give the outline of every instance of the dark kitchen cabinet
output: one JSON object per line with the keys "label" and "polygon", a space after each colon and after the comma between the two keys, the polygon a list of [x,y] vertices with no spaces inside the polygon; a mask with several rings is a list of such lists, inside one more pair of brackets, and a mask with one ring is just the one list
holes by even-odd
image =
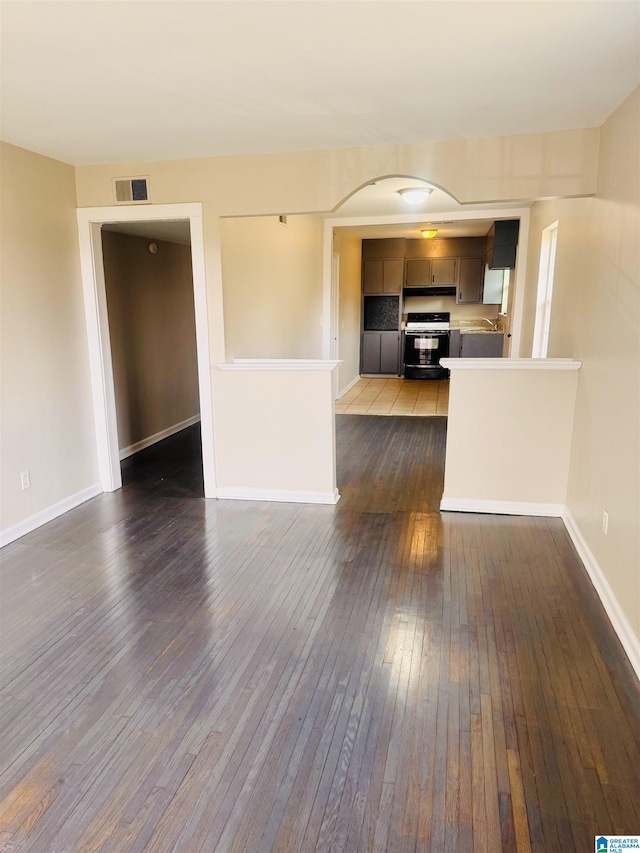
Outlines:
{"label": "dark kitchen cabinet", "polygon": [[497,220],[487,236],[487,264],[490,269],[511,269],[515,268],[519,231],[519,220]]}
{"label": "dark kitchen cabinet", "polygon": [[362,338],[362,356],[361,373],[366,374],[386,374],[399,375],[399,332],[364,331]]}
{"label": "dark kitchen cabinet", "polygon": [[423,258],[406,259],[405,276],[405,287],[409,288],[414,287],[423,287],[432,285],[431,276],[431,268],[432,260]]}
{"label": "dark kitchen cabinet", "polygon": [[457,262],[457,258],[434,258],[431,262],[431,283],[435,286],[445,286],[456,285]]}
{"label": "dark kitchen cabinet", "polygon": [[363,260],[363,292],[369,294],[400,293],[403,285],[404,259],[381,259]]}
{"label": "dark kitchen cabinet", "polygon": [[449,350],[449,357],[460,357],[461,339],[461,335],[460,330],[454,329],[450,331]]}
{"label": "dark kitchen cabinet", "polygon": [[465,358],[499,358],[503,356],[504,335],[500,333],[467,333],[460,335],[461,341],[460,357]]}
{"label": "dark kitchen cabinet", "polygon": [[480,257],[476,258],[460,258],[456,300],[457,304],[476,303],[482,303],[482,297],[484,266],[484,259]]}
{"label": "dark kitchen cabinet", "polygon": [[456,280],[458,258],[414,258],[406,260],[405,281],[405,287],[429,287],[456,286]]}

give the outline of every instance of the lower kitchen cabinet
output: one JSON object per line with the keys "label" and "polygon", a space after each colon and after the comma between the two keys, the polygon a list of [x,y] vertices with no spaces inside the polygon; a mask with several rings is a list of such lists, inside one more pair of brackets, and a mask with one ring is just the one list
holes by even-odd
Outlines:
{"label": "lower kitchen cabinet", "polygon": [[399,371],[399,333],[390,331],[364,331],[362,339],[362,356],[361,373],[366,374],[392,374],[397,375]]}
{"label": "lower kitchen cabinet", "polygon": [[456,358],[460,356],[461,340],[461,334],[459,330],[451,330],[449,340],[449,357],[456,357]]}
{"label": "lower kitchen cabinet", "polygon": [[501,333],[465,333],[460,336],[461,342],[460,353],[460,357],[465,358],[498,358],[503,356],[504,335]]}

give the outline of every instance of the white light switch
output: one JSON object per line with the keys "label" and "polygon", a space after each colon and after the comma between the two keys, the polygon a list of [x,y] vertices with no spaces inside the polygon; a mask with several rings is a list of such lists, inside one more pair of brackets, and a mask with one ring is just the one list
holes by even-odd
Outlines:
{"label": "white light switch", "polygon": [[26,471],[21,472],[21,485],[22,491],[30,487],[30,475],[29,470],[24,470]]}

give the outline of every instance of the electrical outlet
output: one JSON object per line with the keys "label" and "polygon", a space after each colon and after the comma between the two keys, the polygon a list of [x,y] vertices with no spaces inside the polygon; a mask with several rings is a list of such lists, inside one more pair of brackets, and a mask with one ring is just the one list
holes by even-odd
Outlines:
{"label": "electrical outlet", "polygon": [[30,475],[29,470],[24,470],[26,471],[21,472],[21,485],[22,491],[30,487]]}
{"label": "electrical outlet", "polygon": [[603,511],[602,524],[602,530],[605,535],[607,535],[608,531],[608,529],[609,515],[607,511]]}

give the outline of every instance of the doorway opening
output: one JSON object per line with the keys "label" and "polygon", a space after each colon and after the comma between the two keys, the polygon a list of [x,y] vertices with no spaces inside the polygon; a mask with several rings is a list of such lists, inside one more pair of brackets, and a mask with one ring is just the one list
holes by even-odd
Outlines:
{"label": "doorway opening", "polygon": [[200,431],[200,413],[190,230],[188,220],[112,223],[102,225],[102,249],[111,356],[113,372],[119,454],[123,486],[163,496],[202,497],[204,493]]}
{"label": "doorway opening", "polygon": [[[190,429],[197,434],[199,420],[201,432],[201,466],[205,497],[216,497],[212,394],[210,378],[209,342],[201,203],[132,207],[78,209],[81,266],[84,292],[100,483],[104,491],[114,491],[122,486],[121,456],[125,461],[141,454],[158,459],[164,440],[175,446],[180,431]],[[185,393],[180,392],[181,405],[176,407],[173,401],[158,403],[158,398],[151,400],[148,388],[136,397],[120,389],[119,396],[124,401],[119,410],[117,405],[103,246],[103,226],[111,235],[106,238],[112,242],[119,228],[138,229],[136,236],[142,239],[142,249],[150,256],[166,257],[170,251],[161,240],[167,228],[179,230],[190,237],[191,293],[191,333],[195,335],[195,360],[197,377],[191,376]],[[161,372],[172,369],[172,362],[179,363],[182,353],[167,353],[170,344],[162,339],[161,323],[156,323],[150,335],[154,340],[154,346],[143,348],[142,361],[148,361],[147,384],[160,383]],[[184,318],[188,301],[183,291],[181,312]],[[158,406],[166,425],[158,428]],[[197,404],[200,411],[179,415]],[[188,359],[193,367],[193,341]],[[135,418],[125,407],[136,407]],[[154,300],[154,312],[159,302]],[[126,430],[122,424],[128,419]],[[135,337],[136,327],[130,333]]]}
{"label": "doorway opening", "polygon": [[[324,327],[338,330],[341,363],[338,372],[337,411],[376,408],[379,414],[394,414],[392,394],[405,415],[446,415],[446,394],[437,393],[442,382],[429,367],[440,357],[506,357],[519,354],[524,302],[525,265],[517,260],[526,257],[529,210],[518,205],[498,207],[481,203],[466,209],[449,192],[415,176],[386,176],[363,185],[341,204],[333,217],[325,218],[324,261]],[[493,266],[494,225],[498,220],[520,221],[511,277]],[[425,201],[409,212],[400,189],[420,184],[431,189]],[[336,321],[331,283],[336,251],[340,278],[339,305]],[[413,361],[407,359],[406,329],[422,329],[416,322],[424,321],[424,331],[414,341]],[[334,342],[333,330],[324,340],[324,358],[329,357]],[[428,372],[429,395],[414,386]],[[419,370],[405,371],[405,365],[419,365]],[[416,408],[411,402],[429,403]]]}

